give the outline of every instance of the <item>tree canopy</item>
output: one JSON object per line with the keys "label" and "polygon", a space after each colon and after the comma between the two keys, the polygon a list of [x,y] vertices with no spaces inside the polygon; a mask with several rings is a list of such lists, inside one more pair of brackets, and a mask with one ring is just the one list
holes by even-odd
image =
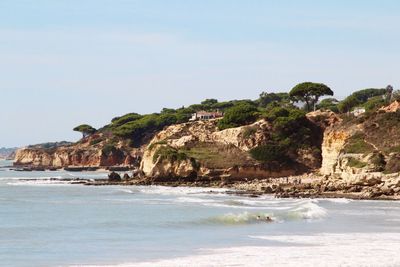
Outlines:
{"label": "tree canopy", "polygon": [[387,90],[385,89],[367,88],[369,89],[365,89],[357,91],[353,93],[338,104],[338,108],[341,113],[349,112],[350,111],[355,107],[363,104],[367,102],[370,98],[378,96],[384,96],[387,92]]}
{"label": "tree canopy", "polygon": [[84,138],[96,132],[96,129],[91,126],[87,124],[82,124],[78,126],[77,125],[74,129],[73,127],[73,131],[81,132]]}
{"label": "tree canopy", "polygon": [[307,111],[310,111],[313,105],[315,110],[315,105],[317,104],[320,97],[324,95],[328,95],[332,96],[334,94],[333,92],[329,87],[322,83],[304,82],[303,83],[297,84],[289,93],[290,97],[291,97],[296,101],[300,101],[305,102]]}
{"label": "tree canopy", "polygon": [[221,130],[229,128],[236,127],[254,122],[257,118],[257,108],[253,105],[249,103],[245,102],[240,102],[238,103],[232,107],[227,109],[224,115],[223,119],[221,119],[218,123],[218,128]]}
{"label": "tree canopy", "polygon": [[272,104],[286,104],[290,103],[290,98],[288,93],[271,93],[263,92],[259,95],[259,99],[255,101],[258,103],[259,107],[263,107],[264,108]]}

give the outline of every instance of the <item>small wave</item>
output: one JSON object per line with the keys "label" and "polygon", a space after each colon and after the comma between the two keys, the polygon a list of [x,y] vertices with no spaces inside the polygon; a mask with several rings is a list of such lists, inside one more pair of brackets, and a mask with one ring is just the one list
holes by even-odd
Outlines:
{"label": "small wave", "polygon": [[[269,208],[267,211],[254,212],[250,212],[246,211],[241,213],[229,213],[209,218],[205,221],[209,223],[226,224],[249,224],[254,223],[265,222],[266,218],[269,217],[273,219],[273,221],[280,222],[298,220],[317,220],[326,217],[327,213],[326,209],[322,208],[312,201],[308,201],[306,202],[302,202],[298,205],[294,207],[282,207],[282,209]],[[225,204],[214,203],[209,205],[218,206],[223,206],[232,207]],[[260,207],[258,207],[250,207],[256,209]],[[267,209],[265,206],[263,210]]]}
{"label": "small wave", "polygon": [[6,184],[11,185],[18,185],[16,186],[23,185],[39,186],[60,185],[72,185],[77,183],[78,182],[86,181],[88,180],[76,179],[67,179],[60,176],[57,176],[53,177],[33,178],[24,178],[10,179],[13,181]]}
{"label": "small wave", "polygon": [[255,223],[265,222],[266,218],[268,217],[272,217],[273,221],[275,219],[272,215],[263,213],[254,213],[245,212],[241,213],[230,213],[218,216],[213,217],[206,220],[206,222],[211,223],[221,224],[232,225],[248,224]]}
{"label": "small wave", "polygon": [[151,194],[172,195],[181,195],[202,194],[208,194],[223,193],[227,191],[227,189],[214,188],[210,189],[211,188],[183,187],[178,187],[156,186],[137,186],[138,190],[142,193],[147,194]]}
{"label": "small wave", "polygon": [[215,202],[211,199],[205,199],[194,197],[178,197],[176,200],[176,202],[191,203],[206,203]]}
{"label": "small wave", "polygon": [[23,181],[11,182],[7,183],[8,185],[19,186],[24,186],[28,185],[33,186],[48,186],[73,185],[69,182],[62,181],[58,181],[40,180],[41,181],[35,180],[31,181],[25,180],[27,181]]}
{"label": "small wave", "polygon": [[330,199],[323,199],[323,200],[335,203],[346,204],[347,204],[353,201],[354,200],[343,198],[332,198]]}
{"label": "small wave", "polygon": [[119,193],[123,193],[134,194],[139,192],[138,190],[126,189],[117,189],[116,192]]}
{"label": "small wave", "polygon": [[327,212],[325,208],[321,207],[316,204],[312,202],[310,202],[302,205],[288,212],[289,217],[307,219],[320,219],[324,218],[327,214]]}

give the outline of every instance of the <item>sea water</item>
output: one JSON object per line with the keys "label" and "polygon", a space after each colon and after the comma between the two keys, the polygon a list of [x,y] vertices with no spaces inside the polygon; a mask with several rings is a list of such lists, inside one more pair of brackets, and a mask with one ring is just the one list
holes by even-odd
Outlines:
{"label": "sea water", "polygon": [[[83,186],[49,178],[106,178],[107,173],[97,172],[67,172],[63,171],[23,172],[12,171],[7,168],[0,168],[0,266],[198,266],[400,266],[400,202],[388,201],[356,201],[344,199],[277,199],[270,196],[251,198],[228,194],[224,189],[149,186]],[[272,218],[274,222],[267,222],[266,217]],[[3,165],[11,164],[3,161]]]}

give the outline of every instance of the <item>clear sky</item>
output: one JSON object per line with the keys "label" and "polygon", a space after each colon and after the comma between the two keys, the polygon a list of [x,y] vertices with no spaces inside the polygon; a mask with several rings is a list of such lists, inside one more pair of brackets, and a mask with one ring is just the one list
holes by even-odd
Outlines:
{"label": "clear sky", "polygon": [[76,125],[87,122],[97,128],[109,122],[111,118],[130,112],[147,113],[159,111],[163,107],[177,107],[199,102],[207,97],[222,100],[249,98],[255,99],[261,91],[287,91],[299,82],[307,81],[324,82],[335,91],[336,97],[341,98],[353,91],[369,87],[383,87],[390,83],[397,89],[400,85],[400,1],[378,0],[334,0],[330,1],[284,0],[140,0],[0,0],[0,146],[20,146],[48,141],[77,140],[81,135],[70,130]]}

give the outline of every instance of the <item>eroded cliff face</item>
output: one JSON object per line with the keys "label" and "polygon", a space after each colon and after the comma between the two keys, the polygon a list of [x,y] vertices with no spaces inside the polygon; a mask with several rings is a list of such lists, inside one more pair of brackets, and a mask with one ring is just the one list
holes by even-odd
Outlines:
{"label": "eroded cliff face", "polygon": [[87,139],[72,145],[61,146],[54,148],[26,147],[17,150],[14,161],[14,165],[19,166],[25,166],[57,168],[70,167],[97,167],[120,166],[129,166],[135,164],[137,159],[137,151],[128,151],[120,145],[111,149],[105,149],[107,145],[107,142],[102,142],[95,144],[91,144],[92,140],[89,138]]}
{"label": "eroded cliff face", "polygon": [[368,177],[376,177],[378,172],[380,177],[384,173],[391,174],[400,172],[400,114],[398,111],[399,104],[395,102],[390,105],[382,108],[377,112],[356,118],[350,118],[345,122],[340,121],[332,125],[325,130],[321,149],[323,158],[320,173],[324,175],[330,175],[351,184],[356,180],[368,180]]}
{"label": "eroded cliff face", "polygon": [[321,174],[326,175],[332,174],[336,172],[336,168],[338,164],[339,157],[350,134],[349,132],[343,129],[339,130],[334,129],[330,128],[324,131],[323,142],[321,147],[322,155],[322,165],[320,169]]}

